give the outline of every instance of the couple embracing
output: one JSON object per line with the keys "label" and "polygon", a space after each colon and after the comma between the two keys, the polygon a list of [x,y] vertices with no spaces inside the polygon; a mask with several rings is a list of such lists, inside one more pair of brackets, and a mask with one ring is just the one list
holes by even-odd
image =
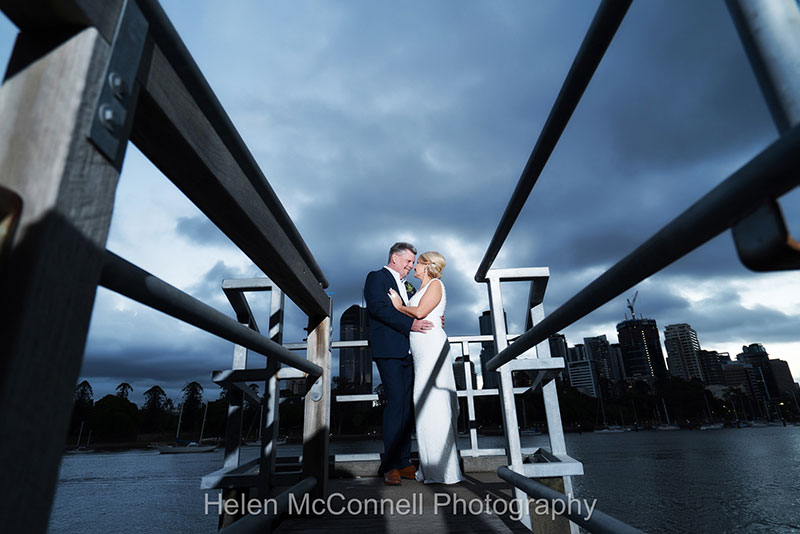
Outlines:
{"label": "couple embracing", "polygon": [[[369,345],[380,375],[387,403],[384,409],[383,420],[384,455],[381,467],[386,485],[401,485],[401,478],[414,479],[427,483],[455,483],[463,479],[458,458],[456,419],[458,404],[452,365],[449,356],[449,344],[443,328],[443,317],[446,304],[446,293],[441,277],[445,264],[445,258],[438,252],[423,252],[415,266],[416,250],[412,244],[400,242],[391,247],[387,266],[368,275],[365,283],[364,294],[370,319]],[[418,471],[410,461],[411,435],[415,428],[420,463]],[[412,269],[420,284],[418,292],[405,278]]]}

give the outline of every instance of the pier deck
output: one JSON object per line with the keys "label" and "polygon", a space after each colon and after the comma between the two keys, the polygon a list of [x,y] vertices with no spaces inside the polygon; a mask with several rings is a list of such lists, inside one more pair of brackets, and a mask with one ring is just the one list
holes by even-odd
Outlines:
{"label": "pier deck", "polygon": [[[301,516],[296,514],[285,516],[274,532],[282,533],[376,532],[391,533],[420,532],[448,532],[524,533],[529,532],[519,521],[514,520],[513,508],[509,511],[512,493],[508,484],[500,479],[493,473],[467,473],[465,481],[455,485],[424,484],[411,480],[403,480],[402,486],[386,487],[381,477],[338,478],[329,480],[329,495],[342,494],[331,499],[331,508],[320,515]],[[391,501],[391,505],[386,503],[385,514],[375,513],[375,505],[370,504],[367,511],[357,513],[358,507],[366,503],[368,499]],[[345,506],[352,501],[354,514],[348,513]],[[402,503],[408,503],[403,515]],[[389,513],[392,506],[396,506],[394,513]],[[344,508],[344,513],[337,513]]]}

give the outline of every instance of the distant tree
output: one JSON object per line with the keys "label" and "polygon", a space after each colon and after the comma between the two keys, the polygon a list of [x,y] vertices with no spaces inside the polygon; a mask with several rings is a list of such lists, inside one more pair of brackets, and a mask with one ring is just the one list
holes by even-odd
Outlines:
{"label": "distant tree", "polygon": [[89,382],[84,380],[76,386],[74,398],[75,403],[83,403],[90,406],[93,404],[93,391],[91,386]]}
{"label": "distant tree", "polygon": [[162,431],[166,428],[168,401],[166,394],[160,386],[154,385],[144,393],[144,397],[145,401],[141,411],[141,430],[147,432],[158,432]]}
{"label": "distant tree", "polygon": [[93,435],[99,439],[112,440],[135,440],[138,430],[139,414],[138,407],[126,398],[116,395],[106,395],[95,404],[92,420]]}
{"label": "distant tree", "polygon": [[146,410],[155,408],[162,409],[167,398],[166,394],[160,386],[154,385],[144,393],[145,402],[142,408]]}
{"label": "distant tree", "polygon": [[117,396],[124,399],[128,399],[129,393],[133,391],[133,387],[129,384],[125,382],[119,384],[116,388]]}
{"label": "distant tree", "polygon": [[70,427],[70,435],[78,435],[82,422],[88,423],[91,416],[93,405],[93,393],[91,385],[88,381],[84,380],[76,386],[74,394],[74,400],[72,416]]}
{"label": "distant tree", "polygon": [[183,395],[182,400],[183,410],[181,431],[199,431],[202,420],[203,398],[203,388],[196,380],[188,383],[182,388]]}
{"label": "distant tree", "polygon": [[219,400],[208,402],[208,413],[206,422],[205,433],[205,437],[225,437],[225,432],[228,408],[228,401],[225,399],[217,399]]}

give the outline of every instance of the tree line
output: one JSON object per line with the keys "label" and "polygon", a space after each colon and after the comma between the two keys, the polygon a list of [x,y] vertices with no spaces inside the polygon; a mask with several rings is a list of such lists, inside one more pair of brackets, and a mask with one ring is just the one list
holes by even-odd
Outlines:
{"label": "tree line", "polygon": [[[674,377],[660,381],[653,389],[644,381],[638,381],[618,395],[610,395],[602,383],[598,389],[604,400],[586,395],[558,379],[559,403],[565,430],[588,430],[607,424],[648,426],[667,421],[664,407],[668,407],[670,421],[690,426],[712,421],[723,421],[730,424],[737,419],[754,419],[765,416],[778,415],[791,421],[800,417],[795,404],[786,402],[774,407],[776,414],[764,414],[762,407],[736,388],[728,388],[723,399],[715,398],[699,380],[687,381]],[[68,445],[74,445],[83,426],[81,445],[85,444],[90,430],[93,442],[146,441],[174,441],[180,420],[180,439],[189,441],[198,440],[205,415],[204,438],[224,437],[228,406],[228,391],[222,388],[216,401],[203,402],[203,386],[196,382],[188,382],[183,386],[177,407],[158,384],[144,392],[144,403],[140,408],[128,398],[134,387],[124,382],[119,384],[115,392],[94,402],[91,384],[85,380],[76,387]],[[331,429],[334,435],[381,434],[383,402],[374,403],[352,402],[331,404]],[[302,434],[304,397],[283,390],[279,413],[279,428],[282,435],[296,438]],[[546,415],[541,390],[515,396],[520,427],[546,430]],[[476,423],[480,431],[491,432],[499,429],[500,402],[496,396],[475,397]],[[245,398],[243,414],[242,437],[247,440],[257,440],[258,426],[262,413],[260,405]],[[469,430],[466,399],[461,398],[458,428],[462,433]],[[514,376],[514,386],[530,385],[525,376]],[[340,394],[338,382],[334,379],[332,395]],[[258,395],[259,385],[250,383],[250,388]],[[381,385],[375,391],[381,394]]]}
{"label": "tree line", "polygon": [[[143,393],[144,401],[141,408],[128,397],[134,390],[130,384],[123,382],[116,387],[116,393],[106,395],[95,402],[91,384],[85,380],[76,385],[68,445],[75,445],[80,434],[82,446],[88,440],[90,431],[92,443],[103,442],[160,441],[175,440],[180,421],[180,440],[198,441],[202,427],[204,437],[224,437],[228,405],[228,390],[221,389],[217,400],[204,402],[204,388],[197,381],[187,382],[182,388],[177,407],[160,385],[154,385]],[[261,410],[259,405],[245,400],[243,416],[243,436],[247,437],[247,431],[256,432]],[[250,388],[258,394],[258,384],[251,384]]]}

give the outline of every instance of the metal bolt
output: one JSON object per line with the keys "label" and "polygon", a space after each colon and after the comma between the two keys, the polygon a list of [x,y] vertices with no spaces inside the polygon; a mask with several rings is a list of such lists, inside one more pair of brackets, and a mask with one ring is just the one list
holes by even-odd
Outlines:
{"label": "metal bolt", "polygon": [[125,85],[122,78],[118,73],[114,72],[110,72],[108,76],[108,83],[114,95],[117,99],[122,100],[126,95],[126,90]]}
{"label": "metal bolt", "polygon": [[102,104],[99,108],[98,112],[100,121],[106,129],[113,133],[114,133],[118,126],[118,122],[116,114],[111,106],[107,104]]}

